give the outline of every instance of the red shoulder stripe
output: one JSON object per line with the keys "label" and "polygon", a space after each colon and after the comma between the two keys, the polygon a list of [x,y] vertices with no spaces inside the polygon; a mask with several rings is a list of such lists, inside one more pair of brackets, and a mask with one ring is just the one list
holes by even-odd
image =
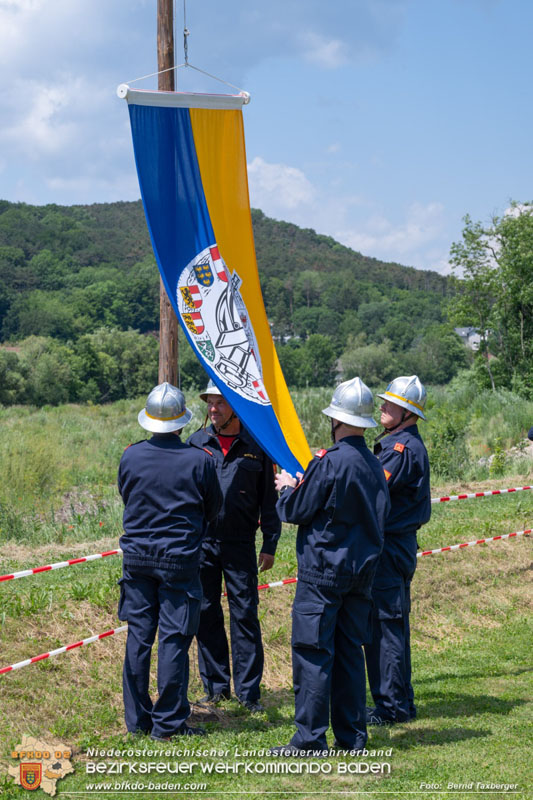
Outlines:
{"label": "red shoulder stripe", "polygon": [[396,443],[394,446],[393,450],[399,452],[399,453],[403,453],[405,446],[403,443],[397,442]]}
{"label": "red shoulder stripe", "polygon": [[326,454],[328,452],[327,449],[319,449],[315,454],[316,457],[323,458]]}

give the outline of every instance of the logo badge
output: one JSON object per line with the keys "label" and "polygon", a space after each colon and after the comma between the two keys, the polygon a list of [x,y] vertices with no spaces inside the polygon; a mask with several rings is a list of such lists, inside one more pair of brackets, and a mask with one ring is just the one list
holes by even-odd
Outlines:
{"label": "logo badge", "polygon": [[57,781],[74,771],[71,761],[72,749],[62,744],[51,744],[25,734],[16,748],[11,753],[11,758],[17,759],[18,763],[8,767],[8,773],[13,779],[15,784],[29,791],[40,789],[51,796],[55,796]]}
{"label": "logo badge", "polygon": [[27,790],[35,790],[40,786],[42,778],[42,763],[20,763],[20,785]]}

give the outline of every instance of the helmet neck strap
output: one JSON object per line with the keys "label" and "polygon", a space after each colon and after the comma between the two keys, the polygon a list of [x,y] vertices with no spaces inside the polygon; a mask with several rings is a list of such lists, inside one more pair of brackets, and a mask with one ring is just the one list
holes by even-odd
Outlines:
{"label": "helmet neck strap", "polygon": [[[387,435],[392,434],[401,430],[411,424],[416,424],[417,415],[410,411],[406,409],[402,409],[402,416],[400,422],[395,426],[391,428],[385,428],[382,433],[378,435],[374,441],[374,444],[378,443],[379,441]],[[414,422],[409,421],[412,416]]]}
{"label": "helmet neck strap", "polygon": [[213,426],[217,434],[221,434],[231,423],[236,417],[235,413],[232,411],[230,415],[226,421],[218,427],[214,425]]}

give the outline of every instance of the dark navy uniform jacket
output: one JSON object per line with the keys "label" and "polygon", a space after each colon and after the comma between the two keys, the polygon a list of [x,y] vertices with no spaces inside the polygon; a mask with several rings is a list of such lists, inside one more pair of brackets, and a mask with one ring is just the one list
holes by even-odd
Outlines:
{"label": "dark navy uniform jacket", "polygon": [[245,428],[241,427],[225,458],[220,445],[214,426],[197,430],[187,442],[197,448],[205,448],[211,453],[215,464],[223,495],[223,505],[217,518],[210,523],[205,537],[216,540],[253,541],[260,523],[263,536],[263,544],[261,549],[263,553],[274,555],[281,530],[281,523],[276,510],[277,493],[275,489],[273,463],[261,449]]}
{"label": "dark navy uniform jacket", "polygon": [[416,425],[411,425],[396,433],[392,433],[377,444],[374,451],[385,472],[391,500],[391,510],[386,521],[385,530],[387,534],[400,534],[415,531],[429,521],[431,513],[430,480],[430,470],[427,452]]}
{"label": "dark navy uniform jacket", "polygon": [[118,475],[118,487],[125,504],[123,519],[124,533],[120,540],[124,563],[139,566],[151,566],[179,571],[184,579],[198,571],[200,549],[207,522],[215,518],[221,506],[222,496],[216,472],[214,458],[205,452],[189,446],[172,433],[153,437],[127,447],[121,459]]}
{"label": "dark navy uniform jacket", "polygon": [[383,544],[384,522],[390,507],[388,491],[382,467],[367,447],[363,436],[348,436],[325,451],[319,451],[308,467],[301,482],[296,488],[283,490],[278,501],[278,511],[283,521],[299,524],[297,539],[298,575],[300,580],[322,585],[343,588],[357,583],[363,594],[369,591]]}

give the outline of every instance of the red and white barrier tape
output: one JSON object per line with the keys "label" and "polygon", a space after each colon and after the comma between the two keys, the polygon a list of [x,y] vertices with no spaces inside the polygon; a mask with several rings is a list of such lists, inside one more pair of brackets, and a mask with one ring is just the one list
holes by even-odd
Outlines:
{"label": "red and white barrier tape", "polygon": [[510,533],[508,534],[500,535],[458,544],[432,550],[423,551],[417,554],[417,558],[424,556],[461,549],[467,547],[486,543],[492,541],[502,540],[523,535],[528,535],[533,531],[530,529]]}
{"label": "red and white barrier tape", "polygon": [[522,487],[517,487],[513,488],[496,490],[448,496],[432,498],[431,503],[433,504],[451,501],[470,499],[517,492],[533,489],[533,486],[524,486]]}
{"label": "red and white barrier tape", "polygon": [[263,584],[258,586],[258,590],[269,588],[272,588],[293,583],[297,582],[298,578],[294,577],[293,578],[289,578],[274,582],[267,584]]}
{"label": "red and white barrier tape", "polygon": [[[111,555],[122,554],[121,549],[117,549],[100,553],[56,563],[49,565],[38,567],[0,576],[0,582],[16,579],[78,564],[92,561],[104,558]],[[478,544],[529,534],[532,530],[526,530],[507,534],[444,547],[439,549],[426,551],[417,554],[416,557],[459,549]],[[296,582],[297,578],[289,578],[283,580],[267,584],[258,585],[258,589],[272,588]],[[458,496],[459,500],[467,496]],[[452,497],[442,499],[458,499]],[[515,490],[505,490],[508,491],[517,491]]]}
{"label": "red and white barrier tape", "polygon": [[[0,582],[21,578],[36,574],[96,560],[109,556],[123,553],[120,549],[108,551],[79,558],[38,567],[0,576]],[[456,495],[432,498],[430,503],[435,504],[445,502],[477,498],[518,492],[533,489],[533,485],[520,487]],[[495,538],[506,538],[514,534],[510,534],[504,537],[493,537],[493,539],[479,540],[476,542],[452,546],[441,550],[427,551],[424,555],[429,553],[442,552],[446,550],[469,546],[471,544],[477,544],[492,540]],[[285,581],[277,582],[273,584],[265,584],[258,587],[260,589],[281,585],[294,580],[288,579]]]}
{"label": "red and white barrier tape", "polygon": [[29,665],[61,654],[82,646],[110,636],[119,633],[126,631],[128,626],[124,625],[97,635],[89,637],[83,640],[77,642],[37,656],[29,659],[24,660],[4,668],[0,669],[0,675]]}
{"label": "red and white barrier tape", "polygon": [[[4,668],[0,669],[0,675],[58,655],[72,650],[79,647],[127,630],[127,625],[122,626],[57,649],[17,663]],[[508,539],[514,537],[531,534],[531,529],[525,530],[497,536],[426,551],[417,554],[417,558],[423,556],[456,550],[493,541]],[[295,583],[299,580],[295,577],[274,582],[267,584],[258,585],[258,590],[282,586]],[[107,554],[113,554],[121,551],[111,551]]]}
{"label": "red and white barrier tape", "polygon": [[14,573],[0,576],[0,582],[16,579],[53,570],[100,559],[113,555],[122,553],[121,549],[117,549],[100,553],[56,563],[50,565],[42,566],[31,569],[22,570]]}
{"label": "red and white barrier tape", "polygon": [[[462,549],[471,546],[486,543],[492,541],[496,541],[531,534],[531,529],[525,530],[473,541],[444,547],[432,550],[423,551],[417,554],[417,558],[424,556]],[[284,579],[284,580],[258,586],[258,590],[269,588],[273,588],[279,586],[297,582],[297,578]]]}

